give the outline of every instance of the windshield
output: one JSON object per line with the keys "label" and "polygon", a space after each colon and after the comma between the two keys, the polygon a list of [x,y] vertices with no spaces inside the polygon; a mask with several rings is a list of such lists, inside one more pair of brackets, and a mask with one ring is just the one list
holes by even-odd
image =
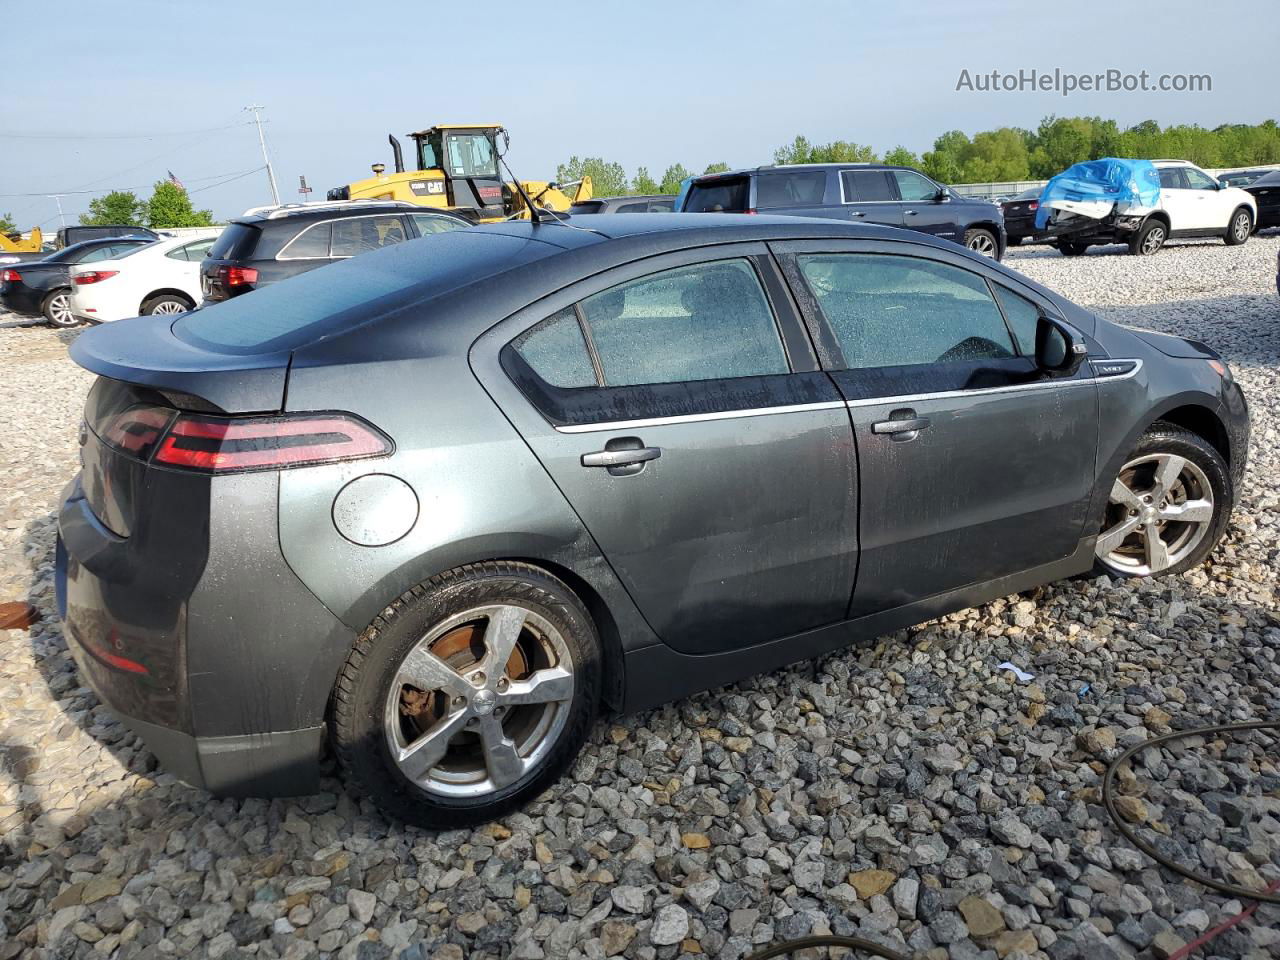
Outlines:
{"label": "windshield", "polygon": [[421,141],[420,169],[443,168],[449,176],[463,178],[494,178],[498,176],[497,160],[492,140],[487,132],[450,132],[434,135]]}

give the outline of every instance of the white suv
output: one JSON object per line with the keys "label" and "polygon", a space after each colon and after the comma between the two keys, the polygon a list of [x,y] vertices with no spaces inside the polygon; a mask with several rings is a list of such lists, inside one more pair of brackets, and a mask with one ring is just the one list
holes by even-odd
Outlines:
{"label": "white suv", "polygon": [[1065,236],[1058,241],[1058,247],[1065,255],[1079,255],[1091,244],[1126,242],[1132,254],[1147,255],[1155,253],[1171,238],[1220,237],[1229,245],[1244,244],[1253,232],[1257,214],[1255,200],[1248,191],[1223,184],[1189,161],[1165,159],[1152,161],[1159,173],[1161,187],[1159,201],[1155,208],[1144,215],[1120,215],[1086,232]]}

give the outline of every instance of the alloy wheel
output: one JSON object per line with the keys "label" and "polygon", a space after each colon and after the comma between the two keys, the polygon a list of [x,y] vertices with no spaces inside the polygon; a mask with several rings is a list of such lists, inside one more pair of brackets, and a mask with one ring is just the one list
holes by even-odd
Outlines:
{"label": "alloy wheel", "polygon": [[526,607],[502,604],[473,608],[444,620],[424,636],[402,660],[389,690],[384,709],[384,725],[391,758],[408,779],[425,791],[455,798],[482,796],[508,787],[534,768],[554,746],[569,716],[575,683],[572,659],[564,637],[548,620]]}
{"label": "alloy wheel", "polygon": [[70,305],[71,299],[69,295],[64,293],[59,293],[50,299],[48,308],[49,316],[53,323],[59,326],[73,326],[76,322]]}
{"label": "alloy wheel", "polygon": [[1189,459],[1173,454],[1150,454],[1133,459],[1124,465],[1111,490],[1101,533],[1096,542],[1096,555],[1104,566],[1117,573],[1132,576],[1148,576],[1160,573],[1180,563],[1198,547],[1211,528],[1215,513],[1213,490],[1203,470]]}
{"label": "alloy wheel", "polygon": [[1165,237],[1165,231],[1160,227],[1153,227],[1147,233],[1142,242],[1142,253],[1149,255],[1158,251],[1164,243]]}
{"label": "alloy wheel", "polygon": [[1246,241],[1249,235],[1251,227],[1251,223],[1248,214],[1241,212],[1233,219],[1232,229],[1233,237],[1237,242],[1242,243]]}
{"label": "alloy wheel", "polygon": [[967,245],[969,249],[982,255],[990,257],[994,257],[996,250],[995,244],[991,237],[985,233],[981,233],[970,239]]}
{"label": "alloy wheel", "polygon": [[166,300],[157,304],[152,311],[152,315],[171,315],[189,312],[187,307],[175,300]]}

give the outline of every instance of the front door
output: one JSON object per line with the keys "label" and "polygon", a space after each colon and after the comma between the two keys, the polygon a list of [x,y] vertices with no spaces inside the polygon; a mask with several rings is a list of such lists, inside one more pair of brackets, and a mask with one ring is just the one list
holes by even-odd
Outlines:
{"label": "front door", "polygon": [[861,560],[850,615],[857,616],[889,609],[972,584],[995,579],[1070,556],[1078,548],[1093,482],[1097,439],[1096,387],[1085,371],[1069,380],[1044,379],[1034,364],[1034,331],[1040,308],[1033,293],[1000,274],[986,275],[962,257],[939,251],[926,256],[892,254],[898,243],[862,243],[860,249],[809,240],[780,246],[790,282],[806,286],[816,334],[829,346],[831,374],[850,406],[859,460]]}
{"label": "front door", "polygon": [[1188,193],[1195,198],[1193,204],[1197,212],[1197,229],[1225,231],[1236,204],[1234,196],[1224,191],[1219,183],[1201,170],[1193,167],[1184,167],[1182,172],[1188,187]]}
{"label": "front door", "polygon": [[654,631],[681,652],[706,653],[770,640],[843,619],[857,560],[857,477],[853,442],[844,401],[816,360],[763,244],[667,256],[608,272],[552,298],[499,327],[502,389],[494,394],[579,516]]}
{"label": "front door", "polygon": [[1188,187],[1183,168],[1177,167],[1158,168],[1161,185],[1160,191],[1161,205],[1169,216],[1171,234],[1183,234],[1203,229],[1207,222],[1209,215],[1204,193],[1192,190]]}
{"label": "front door", "polygon": [[952,201],[948,199],[940,200],[940,186],[913,170],[892,170],[890,174],[900,198],[899,204],[902,214],[904,227],[963,243],[964,236],[957,222]]}
{"label": "front door", "polygon": [[840,182],[842,206],[845,217],[856,223],[872,223],[899,227],[904,225],[902,208],[896,191],[890,180],[888,171],[880,169],[847,169],[840,171]]}

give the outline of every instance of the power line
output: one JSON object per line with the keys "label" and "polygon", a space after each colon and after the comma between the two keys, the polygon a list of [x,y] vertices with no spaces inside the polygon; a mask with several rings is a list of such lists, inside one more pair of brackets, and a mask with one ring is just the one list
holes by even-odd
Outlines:
{"label": "power line", "polygon": [[[197,183],[227,177],[226,183],[265,169],[263,165],[246,171],[226,172],[203,177],[187,178],[188,182]],[[106,193],[110,190],[62,190],[57,193],[62,196],[77,195],[92,195]],[[47,192],[0,194],[0,197],[48,197],[52,195]],[[112,187],[111,190],[125,190],[144,189],[154,185],[151,183]],[[192,193],[211,188],[220,184],[211,184],[188,193]]]}
{"label": "power line", "polygon": [[222,126],[183,131],[129,134],[69,134],[42,132],[10,132],[0,131],[0,140],[8,139],[27,140],[118,140],[155,139],[218,132],[236,127],[250,125],[248,120]]}

